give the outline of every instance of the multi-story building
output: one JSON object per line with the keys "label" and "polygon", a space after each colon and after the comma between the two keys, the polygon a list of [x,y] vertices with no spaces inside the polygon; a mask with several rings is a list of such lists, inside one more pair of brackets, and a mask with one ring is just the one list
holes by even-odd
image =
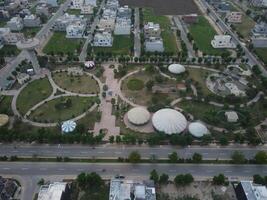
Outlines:
{"label": "multi-story building", "polygon": [[39,27],[41,23],[40,18],[35,15],[32,14],[30,15],[25,16],[23,20],[24,26],[25,27]]}
{"label": "multi-story building", "polygon": [[131,19],[117,18],[115,26],[114,33],[116,35],[129,35],[131,30]]}
{"label": "multi-story building", "polygon": [[267,7],[267,0],[251,0],[249,1],[252,6],[257,7]]}
{"label": "multi-story building", "polygon": [[151,38],[147,38],[145,41],[145,51],[150,52],[163,52],[164,50],[163,41],[161,37],[149,37]]}
{"label": "multi-story building", "polygon": [[81,38],[83,37],[86,26],[84,23],[79,22],[75,22],[67,26],[66,31],[66,38]]}
{"label": "multi-story building", "polygon": [[93,44],[93,46],[106,47],[112,47],[113,42],[113,38],[111,33],[107,32],[103,32],[101,33],[96,33],[94,37]]}
{"label": "multi-story building", "polygon": [[10,28],[0,28],[0,40],[3,46],[4,45],[16,45],[16,43],[24,38],[22,33],[12,33],[10,30]]}
{"label": "multi-story building", "polygon": [[258,36],[256,37],[253,36],[251,39],[251,41],[254,47],[257,48],[266,48],[267,46],[267,37]]}
{"label": "multi-story building", "polygon": [[72,0],[71,4],[71,8],[74,9],[85,9],[82,7],[85,7],[89,6],[93,8],[94,7],[96,7],[96,0]]}
{"label": "multi-story building", "polygon": [[131,9],[126,5],[122,7],[119,7],[117,13],[117,18],[128,18],[126,19],[131,18]]}
{"label": "multi-story building", "polygon": [[253,29],[252,30],[252,35],[255,37],[259,37],[259,36],[263,37],[267,37],[267,23],[263,22],[260,23],[255,25]]}
{"label": "multi-story building", "polygon": [[14,17],[10,19],[11,20],[7,22],[7,27],[11,28],[10,29],[10,30],[15,31],[19,31],[23,29],[23,22],[22,18],[18,17]]}
{"label": "multi-story building", "polygon": [[145,24],[144,29],[145,38],[156,37],[160,37],[161,35],[161,31],[160,26],[159,24],[155,24],[152,22],[147,22],[149,23]]}
{"label": "multi-story building", "polygon": [[94,7],[93,6],[89,4],[90,5],[83,5],[81,8],[81,14],[87,14],[85,15],[92,14],[93,14],[94,8],[93,10]]}
{"label": "multi-story building", "polygon": [[3,9],[0,9],[0,19],[8,19],[10,16],[8,11]]}
{"label": "multi-story building", "polygon": [[212,47],[215,48],[236,48],[236,44],[232,42],[232,37],[229,35],[215,35],[213,40],[211,42]]}
{"label": "multi-story building", "polygon": [[65,13],[65,14],[57,19],[54,24],[52,28],[53,28],[54,31],[66,31],[67,26],[75,22],[78,22],[86,24],[86,19],[82,16],[70,15],[67,13]]}
{"label": "multi-story building", "polygon": [[46,3],[52,7],[57,7],[58,5],[57,0],[46,0]]}
{"label": "multi-story building", "polygon": [[66,200],[70,199],[70,195],[71,193],[69,184],[65,182],[54,182],[54,183],[47,185],[45,185],[41,186],[40,191],[39,191],[37,200]]}
{"label": "multi-story building", "polygon": [[227,20],[227,22],[232,23],[241,23],[242,21],[242,12],[227,12],[226,17],[225,17]]}
{"label": "multi-story building", "polygon": [[235,189],[236,196],[238,200],[266,200],[267,198],[267,190],[266,186],[260,185],[259,184],[255,184],[251,181],[241,181],[237,186]]}
{"label": "multi-story building", "polygon": [[98,27],[100,30],[111,31],[113,31],[115,27],[115,17],[109,16],[105,16],[101,18],[99,22]]}
{"label": "multi-story building", "polygon": [[37,4],[36,11],[36,15],[40,16],[43,15],[49,17],[50,15],[49,9],[47,5],[48,4],[39,4],[38,6]]}

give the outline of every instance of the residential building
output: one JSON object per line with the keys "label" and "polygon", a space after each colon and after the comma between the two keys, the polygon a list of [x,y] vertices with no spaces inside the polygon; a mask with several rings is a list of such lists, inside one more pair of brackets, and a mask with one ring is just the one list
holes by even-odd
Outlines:
{"label": "residential building", "polygon": [[3,46],[4,45],[16,45],[17,42],[21,40],[23,40],[24,36],[23,38],[23,33],[12,33],[10,30],[10,28],[0,28],[0,40]]}
{"label": "residential building", "polygon": [[14,196],[17,191],[18,191],[19,187],[17,183],[14,179],[2,178],[4,177],[0,176],[0,199],[2,200],[6,200],[17,199]]}
{"label": "residential building", "polygon": [[131,18],[131,9],[126,5],[122,7],[119,7],[117,13],[117,18],[128,18],[126,19]]}
{"label": "residential building", "polygon": [[88,5],[91,9],[92,11],[93,7],[96,7],[96,0],[72,0],[71,4],[71,8],[74,9],[85,9],[82,7],[87,7]]}
{"label": "residential building", "polygon": [[267,23],[263,22],[260,23],[255,25],[253,29],[252,30],[252,35],[255,37],[261,36],[263,37],[267,37]]}
{"label": "residential building", "polygon": [[85,24],[78,21],[77,21],[73,23],[72,23],[66,27],[66,38],[83,38],[84,33],[86,26]]}
{"label": "residential building", "polygon": [[115,26],[114,33],[116,35],[130,35],[131,29],[131,19],[117,18]]}
{"label": "residential building", "polygon": [[89,15],[87,14],[93,14],[94,8],[93,10],[94,7],[93,6],[89,4],[90,5],[83,5],[81,8],[81,14]]}
{"label": "residential building", "polygon": [[28,81],[30,80],[30,78],[29,74],[23,73],[19,73],[16,78],[17,78],[18,83],[21,85],[22,85]]}
{"label": "residential building", "polygon": [[266,200],[267,198],[267,190],[266,186],[260,185],[259,184],[255,184],[251,181],[241,181],[237,186],[235,189],[236,196],[238,200]]}
{"label": "residential building", "polygon": [[0,9],[0,19],[8,19],[10,16],[8,11],[3,9]]}
{"label": "residential building", "polygon": [[230,11],[230,4],[226,2],[222,1],[224,2],[219,3],[217,6],[218,12],[222,12],[222,13]]}
{"label": "residential building", "polygon": [[81,9],[81,8],[83,4],[84,0],[72,0],[71,3],[71,9]]}
{"label": "residential building", "polygon": [[236,44],[232,42],[232,37],[229,35],[215,35],[213,40],[211,42],[212,47],[215,48],[236,48]]}
{"label": "residential building", "polygon": [[[150,180],[151,181],[136,181],[120,179],[112,179],[110,185],[110,187],[109,200],[131,200],[129,199],[138,200],[156,200],[156,192],[154,184],[154,182]],[[135,196],[134,197],[134,198],[131,197]]]}
{"label": "residential building", "polygon": [[32,14],[30,15],[25,16],[23,20],[24,26],[25,27],[39,27],[41,23],[40,18],[35,15]]}
{"label": "residential building", "polygon": [[152,22],[148,22],[148,23],[144,25],[144,30],[145,38],[156,37],[160,37],[161,35],[161,31],[160,26],[159,24],[155,24]]}
{"label": "residential building", "polygon": [[58,5],[57,0],[46,0],[47,5],[48,4],[52,7],[57,7]]}
{"label": "residential building", "polygon": [[64,14],[64,15],[60,17],[56,20],[55,21],[55,22],[52,28],[53,28],[54,31],[66,31],[67,26],[73,23],[78,22],[86,24],[86,19],[82,16],[70,15],[67,13]]}
{"label": "residential building", "polygon": [[251,40],[252,43],[255,48],[266,48],[267,46],[267,37],[259,36],[257,37],[252,37]]}
{"label": "residential building", "polygon": [[22,19],[23,18],[28,15],[31,15],[31,11],[28,9],[22,9],[19,13],[19,15]]}
{"label": "residential building", "polygon": [[49,9],[47,5],[48,4],[40,4],[36,6],[36,15],[39,16],[43,15],[47,17],[51,16],[50,15]]}
{"label": "residential building", "polygon": [[233,122],[231,123],[237,122],[239,118],[237,113],[234,111],[226,111],[225,114],[226,119],[227,117],[227,122]]}
{"label": "residential building", "polygon": [[227,22],[232,23],[241,23],[242,21],[242,12],[227,12],[226,17],[225,17],[227,20]]}
{"label": "residential building", "polygon": [[11,28],[10,29],[10,30],[15,31],[19,31],[23,29],[23,22],[22,18],[18,17],[14,17],[10,19],[11,20],[7,22],[7,27]]}
{"label": "residential building", "polygon": [[193,24],[198,22],[198,15],[196,14],[189,14],[187,15],[183,15],[182,18],[184,22],[189,24]]}
{"label": "residential building", "polygon": [[115,27],[115,18],[113,17],[104,16],[106,17],[102,17],[99,22],[98,27],[101,30],[109,31],[113,31]]}
{"label": "residential building", "polygon": [[162,38],[158,37],[159,38],[155,37],[149,37],[151,38],[147,38],[145,41],[145,51],[152,52],[163,52],[164,50],[163,42]]}
{"label": "residential building", "polygon": [[96,33],[94,37],[93,46],[108,47],[112,47],[113,42],[113,38],[111,33],[107,32],[101,32],[103,33],[98,32],[100,33]]}
{"label": "residential building", "polygon": [[41,186],[40,191],[39,191],[37,200],[66,200],[70,199],[70,186],[68,183],[64,182],[54,182],[54,183],[47,185],[45,185]]}
{"label": "residential building", "polygon": [[257,7],[267,7],[267,0],[251,0],[249,1],[252,6]]}
{"label": "residential building", "polygon": [[90,5],[94,7],[98,6],[97,5],[97,0],[84,0],[84,5]]}
{"label": "residential building", "polygon": [[84,72],[82,68],[80,67],[69,67],[67,70],[67,74],[70,76],[80,76],[84,75]]}

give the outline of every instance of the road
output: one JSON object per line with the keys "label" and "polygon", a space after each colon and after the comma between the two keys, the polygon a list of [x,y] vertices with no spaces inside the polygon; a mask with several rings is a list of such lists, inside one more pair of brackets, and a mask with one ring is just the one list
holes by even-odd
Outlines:
{"label": "road", "polygon": [[63,157],[84,158],[110,158],[127,157],[132,151],[137,150],[141,154],[142,158],[150,158],[153,154],[159,159],[164,158],[166,159],[171,152],[177,152],[180,157],[189,158],[196,152],[202,154],[204,159],[230,159],[233,152],[238,150],[242,152],[248,158],[253,158],[256,153],[260,150],[267,151],[267,146],[249,148],[251,147],[244,147],[240,146],[230,147],[184,147],[186,148],[171,146],[160,146],[150,147],[145,145],[143,146],[136,146],[114,145],[102,145],[94,147],[83,145],[20,145],[16,145],[16,148],[12,145],[1,144],[0,149],[0,156],[10,156],[15,155],[23,157],[31,157],[35,155],[42,157],[55,157],[59,156]]}
{"label": "road", "polygon": [[140,23],[139,8],[135,8],[134,12],[135,16],[134,29],[134,57],[135,57],[139,58],[141,54],[141,47],[140,30]]}
{"label": "road", "polygon": [[262,64],[248,49],[239,39],[237,35],[231,30],[230,26],[226,25],[224,21],[220,18],[214,9],[204,0],[200,0],[200,4],[204,7],[205,10],[207,10],[207,7],[210,11],[209,16],[224,33],[227,32],[227,34],[231,35],[232,39],[235,44],[239,44],[241,46],[245,53],[245,57],[249,59],[249,62],[248,62],[251,66],[256,65],[260,66],[259,67],[259,68],[264,76],[267,76],[267,72],[263,65]]}

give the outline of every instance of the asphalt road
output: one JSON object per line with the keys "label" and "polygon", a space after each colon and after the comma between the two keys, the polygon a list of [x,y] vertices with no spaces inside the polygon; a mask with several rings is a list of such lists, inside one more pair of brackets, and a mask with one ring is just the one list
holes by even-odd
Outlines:
{"label": "asphalt road", "polygon": [[177,152],[180,157],[186,158],[190,158],[196,152],[202,154],[204,159],[230,159],[234,151],[240,151],[248,158],[253,158],[256,153],[260,150],[264,150],[267,151],[267,146],[255,147],[234,146],[232,147],[219,147],[215,146],[203,147],[202,146],[186,147],[164,146],[158,146],[150,147],[145,145],[141,146],[114,145],[102,145],[94,147],[85,145],[19,145],[15,146],[11,144],[7,145],[3,143],[0,147],[0,156],[8,156],[15,155],[24,157],[36,155],[42,157],[58,157],[56,156],[69,157],[92,158],[92,157],[99,158],[110,158],[127,157],[132,151],[137,150],[141,154],[142,158],[150,158],[154,154],[158,159],[163,158],[167,158],[169,154],[173,152]]}

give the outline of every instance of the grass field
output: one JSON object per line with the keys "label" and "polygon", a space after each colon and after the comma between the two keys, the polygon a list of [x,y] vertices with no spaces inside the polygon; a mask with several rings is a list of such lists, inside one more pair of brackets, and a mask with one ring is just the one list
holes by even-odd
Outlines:
{"label": "grass field", "polygon": [[[31,113],[30,118],[39,121],[58,122],[66,120],[72,118],[81,114],[87,111],[94,103],[96,98],[92,97],[83,97],[72,96],[68,97],[60,97],[52,100],[42,105]],[[71,106],[65,106],[64,103],[69,99],[71,102]],[[61,108],[56,107],[59,103],[61,106]]]}
{"label": "grass field", "polygon": [[69,39],[65,37],[65,32],[54,32],[53,36],[51,38],[45,47],[44,46],[43,52],[47,54],[53,54],[51,53],[58,54],[74,54],[80,51],[80,49],[84,41],[82,40],[84,39]]}
{"label": "grass field", "polygon": [[162,31],[161,35],[164,43],[164,49],[166,52],[170,52],[177,53],[178,50],[176,42],[176,39],[171,28],[171,24],[169,18],[166,16],[156,16],[152,9],[145,8],[147,9],[143,9],[144,21],[145,23],[150,22],[159,23]]}
{"label": "grass field", "polygon": [[216,55],[222,54],[225,50],[215,49],[211,46],[211,41],[214,37],[215,34],[216,36],[216,32],[204,16],[200,16],[199,19],[198,23],[194,24],[192,24],[189,28],[189,30],[193,37],[199,50],[207,54]]}
{"label": "grass field", "polygon": [[127,88],[130,90],[142,90],[144,87],[144,82],[142,80],[134,78],[135,79],[130,79],[127,83]]}
{"label": "grass field", "polygon": [[59,73],[53,73],[53,79],[57,85],[63,89],[73,92],[87,94],[98,93],[99,91],[99,87],[96,80],[89,76],[84,74],[83,76],[71,76],[66,73],[68,72],[61,72]]}
{"label": "grass field", "polygon": [[10,115],[14,114],[13,113],[11,107],[12,98],[14,97],[10,96],[4,96],[0,101],[0,113]]}
{"label": "grass field", "polygon": [[45,99],[52,93],[52,88],[47,78],[42,78],[44,79],[35,80],[27,85],[26,88],[23,89],[19,95],[17,101],[17,107],[19,111],[22,115],[26,114],[27,111],[36,104]]}
{"label": "grass field", "polygon": [[255,51],[256,49],[256,53],[261,60],[265,63],[266,66],[267,62],[267,48],[256,48]]}
{"label": "grass field", "polygon": [[234,25],[236,29],[237,32],[239,32],[239,34],[243,36],[246,40],[250,38],[251,29],[255,26],[256,23],[249,17],[247,15],[243,14],[242,23],[238,24],[236,24]]}
{"label": "grass field", "polygon": [[111,47],[94,47],[94,53],[96,54],[102,52],[108,53],[107,52],[118,55],[124,54],[122,55],[129,55],[131,54],[131,50],[133,47],[133,42],[130,36],[124,35],[114,35],[113,46]]}

